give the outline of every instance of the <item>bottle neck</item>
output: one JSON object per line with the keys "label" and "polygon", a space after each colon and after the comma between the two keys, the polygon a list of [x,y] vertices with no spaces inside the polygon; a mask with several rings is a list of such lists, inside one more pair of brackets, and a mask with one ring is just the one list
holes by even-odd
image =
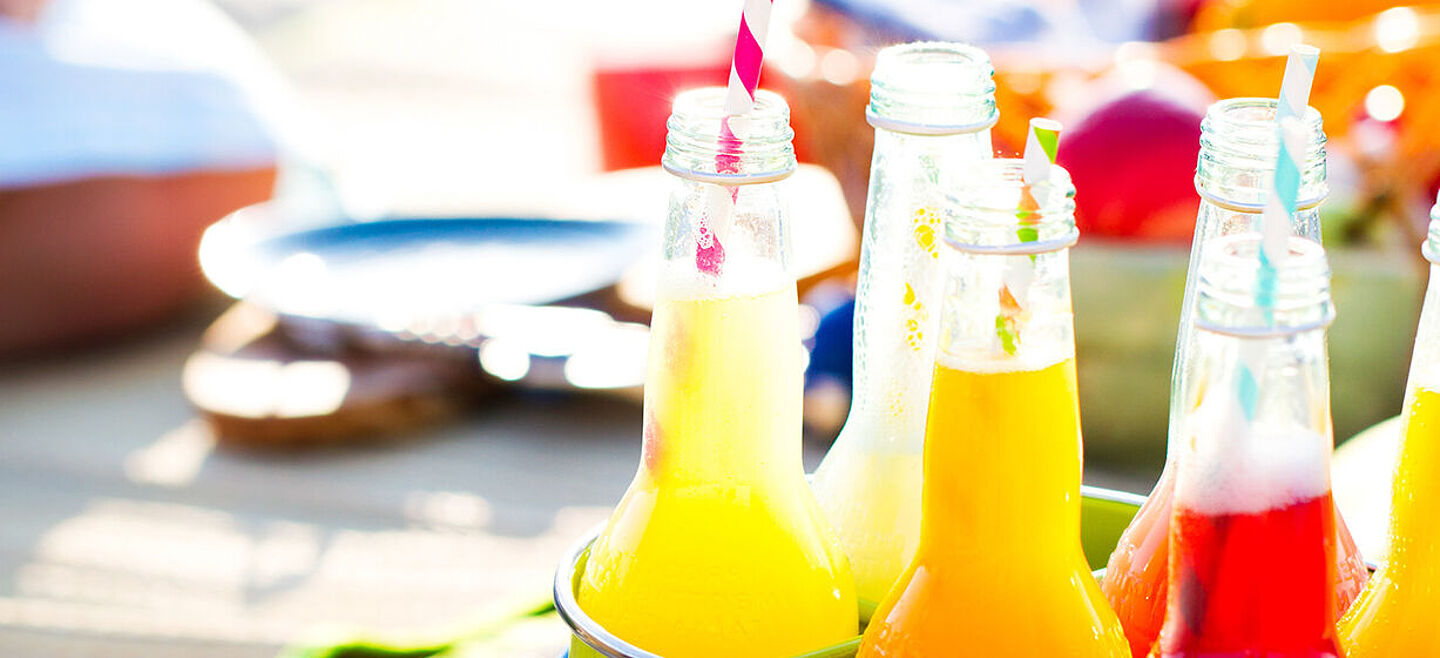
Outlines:
{"label": "bottle neck", "polygon": [[[1200,264],[1216,238],[1259,230],[1262,212],[1237,210],[1233,204],[1218,204],[1202,196],[1193,240],[1182,303],[1175,355],[1172,368],[1167,459],[1172,459],[1179,454],[1179,446],[1186,439],[1182,429],[1186,414],[1193,408],[1195,375],[1196,309]],[[1294,215],[1291,226],[1292,235],[1321,243],[1319,204],[1300,210]]]}
{"label": "bottle neck", "polygon": [[672,194],[663,239],[662,268],[656,300],[672,297],[686,298],[700,296],[723,297],[772,291],[795,282],[789,270],[790,242],[786,209],[776,183],[724,186],[682,178]]}
{"label": "bottle neck", "polygon": [[[1212,104],[1201,123],[1200,150],[1196,170],[1196,188],[1200,196],[1220,205],[1260,212],[1270,197],[1279,145],[1279,134],[1275,120],[1276,100],[1272,98],[1230,98]],[[1319,112],[1307,107],[1301,113],[1299,120],[1304,143],[1295,154],[1301,161],[1297,198],[1301,207],[1316,205],[1328,194],[1326,163],[1326,138]]]}
{"label": "bottle neck", "polygon": [[913,135],[878,129],[872,163],[856,298],[854,334],[853,397],[847,429],[840,440],[865,442],[871,449],[913,453],[920,452],[941,307],[943,232],[943,175],[990,156],[990,131],[942,136]]}
{"label": "bottle neck", "polygon": [[653,312],[645,389],[642,473],[661,486],[742,488],[750,495],[767,495],[804,481],[800,439],[804,358],[800,340],[799,313],[794,280],[777,268],[765,269],[733,261],[718,278],[697,272],[683,257],[669,262]]}
{"label": "bottle neck", "polygon": [[[754,487],[773,481],[789,481],[802,475],[800,434],[803,360],[794,277],[788,272],[788,239],[783,205],[776,183],[724,186],[681,178],[671,198],[652,322],[645,393],[644,457],[641,470],[656,482]],[[706,269],[706,231],[723,249],[723,267]]]}
{"label": "bottle neck", "polygon": [[1402,427],[1401,451],[1394,486],[1390,534],[1392,546],[1389,567],[1393,578],[1406,569],[1440,570],[1440,539],[1427,530],[1440,508],[1440,435],[1435,428],[1440,427],[1440,265],[1431,263],[1430,278],[1416,337],[1409,377]]}
{"label": "bottle neck", "polygon": [[[950,249],[945,288],[945,311],[932,388],[925,443],[922,548],[933,559],[952,560],[945,555],[987,558],[986,564],[1034,564],[1065,569],[1079,564],[1065,547],[1077,545],[1082,464],[1067,249],[1024,256],[974,253]],[[1017,266],[1028,270],[1027,290],[1021,292],[1012,276]],[[1016,559],[1016,555],[1034,556],[1034,562]]]}
{"label": "bottle neck", "polygon": [[1072,185],[1062,168],[1053,167],[1046,183],[1026,184],[1019,160],[987,160],[975,165],[972,176],[947,203],[944,302],[925,438],[921,552],[934,564],[986,564],[1002,570],[1012,567],[1045,571],[1064,581],[1060,574],[1085,568],[1079,545],[1079,490],[1082,466],[1067,247],[1076,240]]}
{"label": "bottle neck", "polygon": [[790,127],[788,106],[780,96],[764,90],[756,92],[752,108],[743,114],[731,116],[725,109],[727,89],[719,87],[688,90],[676,96],[667,124],[666,147],[661,164],[666,170],[684,178],[727,185],[740,185],[778,180],[792,173],[796,166],[792,143],[793,133]]}
{"label": "bottle neck", "polygon": [[644,443],[640,480],[681,488],[719,487],[748,496],[774,492],[774,486],[803,484],[800,437],[803,360],[794,276],[788,271],[789,247],[784,205],[776,185],[795,167],[787,109],[782,98],[770,92],[757,93],[753,110],[739,116],[726,116],[723,87],[687,91],[677,96],[668,125],[665,167],[680,179],[670,200],[663,241],[661,269],[652,319],[645,392]]}
{"label": "bottle neck", "polygon": [[[1209,108],[1202,123],[1201,146],[1194,183],[1201,202],[1197,218],[1183,299],[1172,371],[1168,434],[1168,459],[1174,460],[1185,438],[1181,428],[1195,393],[1186,388],[1193,379],[1195,342],[1195,316],[1198,270],[1207,246],[1217,237],[1258,230],[1264,205],[1270,194],[1279,142],[1274,120],[1276,99],[1234,98],[1217,102]],[[1319,207],[1328,193],[1325,140],[1320,113],[1307,107],[1300,117],[1307,136],[1298,197],[1300,209],[1293,218],[1291,234],[1321,243]]]}
{"label": "bottle neck", "polygon": [[992,254],[964,252],[952,249],[945,255],[947,275],[942,291],[944,300],[939,349],[942,358],[992,369],[1011,370],[1031,370],[1074,357],[1073,319],[1069,273],[1068,249],[1032,254]]}

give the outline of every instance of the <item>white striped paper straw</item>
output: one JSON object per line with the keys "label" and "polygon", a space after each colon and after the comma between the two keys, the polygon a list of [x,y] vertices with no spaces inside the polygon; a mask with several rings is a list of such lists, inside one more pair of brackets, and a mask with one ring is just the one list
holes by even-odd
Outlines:
{"label": "white striped paper straw", "polygon": [[1277,122],[1287,117],[1301,118],[1307,108],[1320,52],[1318,48],[1303,44],[1297,44],[1292,47],[1288,57],[1277,105],[1276,116]]}
{"label": "white striped paper straw", "polygon": [[[726,117],[721,124],[721,142],[732,142],[736,139],[731,126],[730,118],[747,112],[753,108],[763,63],[764,45],[768,31],[773,0],[745,0],[737,36],[724,106]],[[719,276],[724,260],[723,242],[728,238],[731,217],[738,192],[733,188],[728,190],[712,185],[707,195],[707,212],[697,228],[696,267],[703,273]],[[716,173],[738,173],[735,162],[723,156],[716,156]]]}
{"label": "white striped paper straw", "polygon": [[[1262,239],[1256,278],[1255,305],[1266,324],[1272,323],[1279,269],[1289,255],[1288,241],[1291,235],[1307,142],[1301,117],[1307,107],[1319,53],[1319,49],[1299,43],[1291,49],[1281,87],[1275,116],[1278,148],[1275,170],[1269,188],[1269,194],[1260,222]],[[1259,377],[1262,372],[1264,350],[1258,341],[1249,341],[1240,348],[1240,367],[1235,384],[1235,394],[1247,423],[1255,419],[1259,394]]]}
{"label": "white striped paper straw", "polygon": [[[1062,127],[1059,122],[1044,118],[1032,118],[1029,123],[1028,136],[1023,154],[1021,176],[1024,183],[1019,211],[1015,214],[1020,221],[1016,236],[1023,242],[1032,242],[1038,237],[1030,226],[1033,222],[1029,213],[1038,213],[1046,206],[1050,192],[1048,185],[1058,149],[1058,140]],[[1005,290],[1019,308],[1028,306],[1028,291],[1034,278],[1033,256],[1009,256],[1001,274]],[[996,322],[1002,346],[1008,353],[1015,344],[1015,324],[1012,318],[1009,322],[1003,312]]]}

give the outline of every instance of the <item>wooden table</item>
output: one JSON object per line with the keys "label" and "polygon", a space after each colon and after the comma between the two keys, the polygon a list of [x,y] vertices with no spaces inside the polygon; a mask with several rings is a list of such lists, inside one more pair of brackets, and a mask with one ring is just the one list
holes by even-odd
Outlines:
{"label": "wooden table", "polygon": [[[192,319],[162,335],[93,352],[0,369],[0,594],[0,656],[268,656],[298,638],[362,629],[374,635],[454,634],[488,617],[547,596],[555,562],[567,544],[604,517],[633,474],[641,416],[633,404],[600,399],[508,397],[454,425],[395,443],[285,455],[248,455],[214,450],[213,439],[192,414],[179,389],[179,368],[203,324]],[[564,642],[563,629],[552,625],[545,633],[528,628],[503,655],[556,656]]]}

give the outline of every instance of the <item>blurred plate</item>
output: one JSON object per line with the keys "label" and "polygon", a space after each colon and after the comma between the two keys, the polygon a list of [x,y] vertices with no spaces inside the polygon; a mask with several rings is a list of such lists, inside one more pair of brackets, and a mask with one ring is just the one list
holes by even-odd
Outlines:
{"label": "blurred plate", "polygon": [[432,322],[469,315],[495,305],[542,305],[588,293],[614,284],[640,257],[652,240],[652,226],[633,222],[506,218],[393,218],[337,224],[288,232],[275,230],[285,223],[270,206],[264,204],[237,212],[208,229],[200,247],[200,264],[206,276],[224,292],[288,315],[372,326],[398,332],[420,320]]}

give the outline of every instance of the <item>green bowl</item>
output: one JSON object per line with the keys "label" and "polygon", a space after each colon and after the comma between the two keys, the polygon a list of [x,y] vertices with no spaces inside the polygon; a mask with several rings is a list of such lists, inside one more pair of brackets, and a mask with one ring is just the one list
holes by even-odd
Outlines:
{"label": "green bowl", "polygon": [[[554,595],[556,607],[575,637],[602,655],[612,658],[662,658],[656,654],[639,649],[610,633],[583,612],[576,601],[575,596],[588,554],[589,547],[599,532],[598,527],[567,552],[556,574]],[[1103,568],[1119,538],[1143,502],[1143,497],[1128,493],[1092,487],[1082,487],[1082,542],[1087,559],[1092,569]],[[845,642],[804,654],[798,658],[848,658],[855,655],[860,641],[858,636]]]}

